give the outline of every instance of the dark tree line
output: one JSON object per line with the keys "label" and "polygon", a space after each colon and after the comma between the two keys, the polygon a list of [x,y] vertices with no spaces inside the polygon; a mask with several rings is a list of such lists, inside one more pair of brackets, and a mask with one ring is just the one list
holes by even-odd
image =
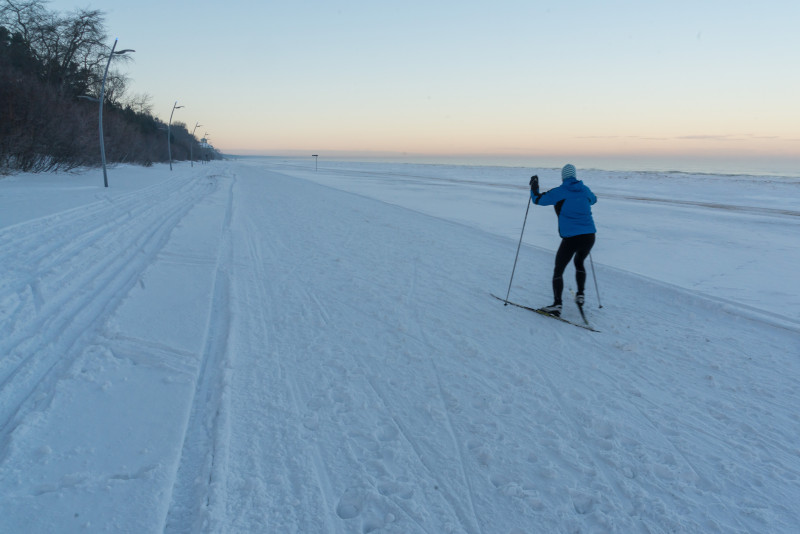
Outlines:
{"label": "dark tree line", "polygon": [[[0,0],[0,174],[16,171],[35,172],[99,165],[98,104],[82,97],[98,98],[110,49],[104,27],[104,15],[100,10],[79,9],[65,15],[48,11],[43,0]],[[103,118],[104,141],[107,163],[126,162],[148,165],[168,160],[166,124],[153,116],[148,95],[125,96],[127,78],[114,69],[114,64],[129,57],[123,55],[114,57],[106,82]],[[201,149],[184,124],[176,122],[171,129],[173,160],[189,159],[192,143],[195,158],[219,155],[208,149]]]}

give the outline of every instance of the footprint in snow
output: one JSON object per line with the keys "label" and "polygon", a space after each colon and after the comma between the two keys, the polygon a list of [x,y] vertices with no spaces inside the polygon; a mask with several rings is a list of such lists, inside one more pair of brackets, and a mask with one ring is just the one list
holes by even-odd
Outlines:
{"label": "footprint in snow", "polygon": [[399,434],[399,430],[397,426],[393,424],[389,423],[383,423],[379,429],[376,434],[377,439],[382,442],[388,442],[397,439]]}
{"label": "footprint in snow", "polygon": [[405,481],[400,479],[396,480],[383,480],[378,483],[377,488],[380,494],[386,497],[390,497],[396,495],[403,499],[409,499],[413,497],[414,491],[413,487]]}
{"label": "footprint in snow", "polygon": [[336,509],[337,515],[342,519],[351,519],[357,517],[362,511],[364,502],[364,498],[362,490],[356,487],[351,487],[346,490],[340,499]]}
{"label": "footprint in snow", "polygon": [[[396,521],[395,513],[389,508],[383,505],[363,487],[354,486],[347,489],[341,497],[336,509],[337,515],[343,520],[353,520],[357,522],[349,524],[348,528],[365,534],[382,530],[388,525]],[[400,496],[403,497],[402,488],[398,488]],[[360,529],[357,527],[360,522]]]}

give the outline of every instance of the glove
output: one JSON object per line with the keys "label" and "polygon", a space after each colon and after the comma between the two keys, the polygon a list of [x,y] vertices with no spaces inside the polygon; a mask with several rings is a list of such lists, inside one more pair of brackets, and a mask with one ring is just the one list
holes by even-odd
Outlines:
{"label": "glove", "polygon": [[535,194],[539,194],[539,190],[538,175],[535,175],[531,177],[530,182],[531,191]]}

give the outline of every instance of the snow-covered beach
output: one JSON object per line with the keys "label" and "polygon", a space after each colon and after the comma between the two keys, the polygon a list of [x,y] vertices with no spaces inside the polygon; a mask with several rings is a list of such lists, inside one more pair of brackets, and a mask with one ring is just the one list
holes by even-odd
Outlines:
{"label": "snow-covered beach", "polygon": [[[2,532],[318,532],[477,533],[582,532],[795,532],[800,520],[800,387],[800,178],[584,171],[578,173],[600,198],[593,211],[599,230],[593,260],[598,282],[587,285],[587,316],[600,333],[589,332],[497,302],[489,293],[505,295],[526,208],[528,177],[538,172],[544,190],[559,183],[553,169],[319,161],[282,158],[243,158],[209,164],[111,168],[107,190],[97,169],[74,175],[29,175],[0,178],[0,528]],[[553,252],[559,243],[552,208],[531,207],[510,298],[535,307],[549,302]],[[567,305],[564,316],[577,320],[577,310]]]}

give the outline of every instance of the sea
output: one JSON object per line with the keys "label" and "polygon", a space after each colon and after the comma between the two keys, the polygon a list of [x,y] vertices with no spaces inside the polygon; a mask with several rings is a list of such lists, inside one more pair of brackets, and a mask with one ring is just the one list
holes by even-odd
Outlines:
{"label": "sea", "polygon": [[564,157],[560,156],[480,155],[461,154],[455,155],[433,155],[402,153],[355,153],[317,150],[308,152],[308,156],[297,151],[271,153],[247,154],[251,155],[302,158],[307,157],[311,162],[318,161],[320,165],[325,161],[353,161],[375,163],[398,163],[444,165],[490,166],[558,169],[569,162],[581,170],[702,174],[735,176],[739,175],[800,178],[800,153],[795,156],[771,157],[704,157],[618,156],[609,157],[595,156]]}

